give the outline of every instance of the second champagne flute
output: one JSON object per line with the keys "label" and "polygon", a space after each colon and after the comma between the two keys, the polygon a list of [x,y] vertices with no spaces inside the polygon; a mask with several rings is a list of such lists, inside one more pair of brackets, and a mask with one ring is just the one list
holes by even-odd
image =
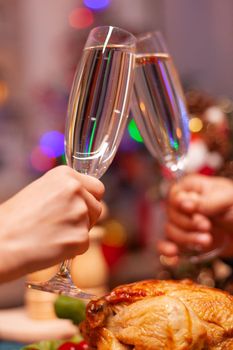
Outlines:
{"label": "second champagne flute", "polygon": [[135,80],[131,110],[134,118],[139,128],[145,143],[152,156],[158,159],[160,163],[170,169],[176,178],[182,173],[184,159],[188,148],[189,139],[188,116],[183,92],[178,75],[171,57],[160,32],[150,32],[137,37],[137,42]]}
{"label": "second champagne flute", "polygon": [[[124,132],[127,120],[133,83],[136,38],[133,35],[122,29],[110,26],[94,28],[90,33],[84,49],[82,57],[74,79],[69,101],[68,110],[68,115],[66,124],[65,145],[66,156],[68,165],[77,170],[78,172],[100,178],[108,168],[114,157]],[[70,261],[65,261],[61,266],[59,272],[49,281],[42,283],[29,283],[30,288],[81,298],[89,298],[94,297],[75,286],[72,280],[70,272]]]}

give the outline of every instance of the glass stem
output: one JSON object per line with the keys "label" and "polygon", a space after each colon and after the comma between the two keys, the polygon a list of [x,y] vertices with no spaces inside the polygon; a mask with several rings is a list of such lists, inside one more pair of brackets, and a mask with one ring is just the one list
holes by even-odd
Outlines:
{"label": "glass stem", "polygon": [[174,172],[174,178],[176,182],[180,180],[184,177],[185,173],[184,170],[178,169]]}
{"label": "glass stem", "polygon": [[62,276],[65,276],[70,275],[71,261],[72,260],[65,260],[61,263],[60,268],[58,273]]}

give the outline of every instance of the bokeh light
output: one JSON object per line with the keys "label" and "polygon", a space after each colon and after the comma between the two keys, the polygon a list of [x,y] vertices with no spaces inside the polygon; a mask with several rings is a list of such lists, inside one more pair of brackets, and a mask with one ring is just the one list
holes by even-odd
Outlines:
{"label": "bokeh light", "polygon": [[0,81],[0,105],[4,104],[7,100],[9,95],[9,90],[7,85],[5,81]]}
{"label": "bokeh light", "polygon": [[200,132],[203,127],[203,123],[201,119],[197,117],[194,117],[190,119],[189,124],[189,130],[194,133]]}
{"label": "bokeh light", "polygon": [[33,169],[39,172],[44,172],[49,170],[55,166],[56,164],[56,159],[48,156],[47,155],[43,153],[42,149],[38,146],[32,150],[30,157],[30,162]]}
{"label": "bokeh light", "polygon": [[182,132],[180,128],[177,128],[176,130],[176,134],[179,139],[182,137]]}
{"label": "bokeh light", "polygon": [[140,102],[140,108],[143,113],[146,111],[146,108],[144,103],[142,102]]}
{"label": "bokeh light", "polygon": [[179,148],[179,144],[177,140],[175,140],[171,139],[170,142],[172,148],[176,150],[180,149]]}
{"label": "bokeh light", "polygon": [[100,10],[105,8],[109,6],[110,2],[110,0],[84,0],[84,5],[91,9],[96,10]]}
{"label": "bokeh light", "polygon": [[45,132],[47,133],[43,134],[40,140],[40,146],[43,153],[49,157],[58,157],[64,154],[64,134],[58,131],[54,130],[53,131]]}
{"label": "bokeh light", "polygon": [[65,165],[67,164],[66,157],[64,153],[61,157],[61,163]]}
{"label": "bokeh light", "polygon": [[133,139],[138,142],[142,143],[143,141],[143,139],[135,122],[132,118],[128,125],[128,131],[132,139]]}
{"label": "bokeh light", "polygon": [[118,247],[122,246],[126,243],[127,237],[126,231],[123,225],[119,222],[115,220],[109,220],[104,224],[105,230],[106,228],[106,233],[103,240],[103,243],[107,245],[112,246]]}
{"label": "bokeh light", "polygon": [[70,26],[76,29],[82,29],[91,26],[94,21],[94,19],[92,11],[87,8],[76,8],[70,13],[69,18],[69,22]]}

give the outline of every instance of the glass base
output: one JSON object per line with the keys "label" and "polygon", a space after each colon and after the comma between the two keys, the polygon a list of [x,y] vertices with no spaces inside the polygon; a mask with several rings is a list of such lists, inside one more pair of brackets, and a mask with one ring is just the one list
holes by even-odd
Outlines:
{"label": "glass base", "polygon": [[186,257],[189,261],[190,263],[194,264],[198,264],[208,262],[213,260],[218,257],[221,253],[223,249],[224,248],[221,247],[214,249],[208,252],[195,255],[193,255]]}
{"label": "glass base", "polygon": [[81,289],[76,287],[73,283],[72,279],[69,272],[68,273],[67,269],[65,273],[58,273],[53,277],[49,280],[45,282],[37,283],[26,282],[26,286],[31,289],[58,294],[59,295],[63,295],[75,298],[84,299],[92,299],[96,296],[94,295],[86,292],[81,290]]}
{"label": "glass base", "polygon": [[195,251],[188,253],[190,254],[184,253],[182,256],[182,258],[187,260],[189,263],[194,264],[201,264],[207,262],[209,262],[220,256],[224,249],[228,246],[230,239],[228,235],[225,235],[220,245],[216,246],[216,248],[212,249],[212,250],[201,253],[199,252],[201,251],[193,252]]}

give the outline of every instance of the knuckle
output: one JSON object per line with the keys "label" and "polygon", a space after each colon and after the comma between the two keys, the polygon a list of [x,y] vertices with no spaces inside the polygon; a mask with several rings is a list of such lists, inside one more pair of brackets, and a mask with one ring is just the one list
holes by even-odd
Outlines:
{"label": "knuckle", "polygon": [[65,190],[66,190],[67,194],[74,194],[81,191],[82,187],[79,181],[76,180],[72,178],[68,178],[70,179],[66,179],[64,186]]}
{"label": "knuckle", "polygon": [[56,187],[57,189],[61,189],[65,187],[66,187],[67,180],[68,176],[67,175],[69,172],[69,167],[65,166],[59,166],[50,170],[42,176],[47,179],[47,185],[49,182],[52,187]]}
{"label": "knuckle", "polygon": [[71,171],[71,168],[65,165],[61,165],[59,166],[58,166],[51,171],[53,171],[59,173],[61,175],[65,176],[70,175]]}
{"label": "knuckle", "polygon": [[79,217],[84,219],[84,218],[86,219],[88,215],[88,208],[85,202],[86,201],[80,201],[77,207],[77,213]]}
{"label": "knuckle", "polygon": [[73,169],[66,165],[61,165],[58,167],[60,171],[64,174],[68,174],[69,176],[73,171],[71,170]]}
{"label": "knuckle", "polygon": [[83,222],[88,221],[88,209],[86,203],[81,199],[74,201],[70,201],[68,206],[67,207],[67,211],[68,219],[77,224]]}
{"label": "knuckle", "polygon": [[60,176],[62,181],[68,181],[69,179],[73,179],[73,180],[77,179],[76,173],[75,170],[70,167],[66,165],[61,165],[56,168],[59,173]]}

